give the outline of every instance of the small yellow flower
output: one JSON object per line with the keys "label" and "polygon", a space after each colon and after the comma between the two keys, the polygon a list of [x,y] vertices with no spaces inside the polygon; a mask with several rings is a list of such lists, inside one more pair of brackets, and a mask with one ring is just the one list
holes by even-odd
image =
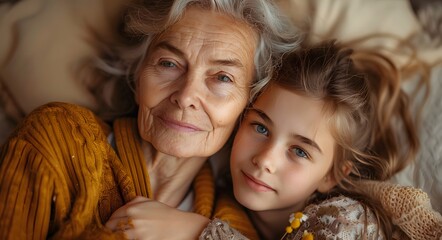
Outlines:
{"label": "small yellow flower", "polygon": [[295,218],[291,223],[291,227],[294,229],[298,229],[300,227],[301,223],[301,222],[299,218]]}
{"label": "small yellow flower", "polygon": [[[290,234],[291,233],[296,229],[297,229],[301,226],[302,222],[306,221],[308,218],[308,216],[303,214],[302,212],[295,212],[297,213],[292,213],[290,216],[289,223],[290,221],[290,226],[287,226],[286,229],[286,234]],[[310,237],[306,236],[308,237],[304,240],[312,240],[313,235],[311,235]]]}
{"label": "small yellow flower", "polygon": [[293,232],[293,228],[289,226],[286,227],[286,232],[290,234],[291,233]]}
{"label": "small yellow flower", "polygon": [[314,239],[313,234],[306,231],[304,231],[302,238],[302,240],[312,240]]}

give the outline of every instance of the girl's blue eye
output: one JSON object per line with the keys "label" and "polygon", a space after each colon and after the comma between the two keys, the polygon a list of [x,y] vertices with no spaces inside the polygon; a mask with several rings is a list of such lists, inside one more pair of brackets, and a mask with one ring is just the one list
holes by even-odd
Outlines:
{"label": "girl's blue eye", "polygon": [[218,75],[217,79],[218,77],[218,81],[219,80],[223,82],[232,82],[232,80],[226,75]]}
{"label": "girl's blue eye", "polygon": [[308,158],[308,156],[306,152],[300,148],[296,147],[292,150],[298,157],[307,158]]}
{"label": "girl's blue eye", "polygon": [[268,131],[265,126],[264,126],[260,124],[256,124],[256,127],[255,128],[258,133],[262,134],[267,136],[268,135]]}
{"label": "girl's blue eye", "polygon": [[173,62],[167,61],[162,61],[161,60],[160,65],[164,67],[171,68],[176,66]]}

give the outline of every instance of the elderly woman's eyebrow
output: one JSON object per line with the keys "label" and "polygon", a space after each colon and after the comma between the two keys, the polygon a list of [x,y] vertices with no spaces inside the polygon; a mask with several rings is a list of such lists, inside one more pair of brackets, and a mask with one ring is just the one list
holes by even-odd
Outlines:
{"label": "elderly woman's eyebrow", "polygon": [[211,64],[217,65],[230,66],[240,68],[244,68],[244,66],[239,59],[233,58],[229,58],[231,59],[218,59],[210,61]]}
{"label": "elderly woman's eyebrow", "polygon": [[[240,68],[244,68],[244,66],[240,60],[236,58],[227,58],[225,59],[215,59],[210,61],[211,65],[217,65],[230,66]],[[155,48],[159,49],[157,48],[165,49],[181,57],[185,57],[185,53],[170,43],[166,41],[162,41],[157,44],[156,44]]]}
{"label": "elderly woman's eyebrow", "polygon": [[159,48],[167,50],[181,57],[183,57],[186,55],[181,50],[174,46],[170,43],[166,41],[162,41],[157,44],[156,43],[155,49],[157,49]]}

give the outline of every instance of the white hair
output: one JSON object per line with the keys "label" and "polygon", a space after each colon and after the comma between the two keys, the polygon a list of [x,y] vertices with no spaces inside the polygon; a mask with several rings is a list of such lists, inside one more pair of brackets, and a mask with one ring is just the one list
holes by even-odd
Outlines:
{"label": "white hair", "polygon": [[280,64],[283,54],[293,51],[299,46],[301,39],[300,34],[290,21],[279,10],[275,3],[269,0],[150,0],[136,2],[128,8],[125,20],[125,31],[138,42],[129,48],[125,48],[121,51],[118,51],[118,56],[114,57],[120,61],[120,64],[110,64],[105,67],[101,63],[101,69],[105,70],[109,75],[124,74],[130,80],[133,88],[133,81],[136,79],[148,49],[153,39],[163,32],[169,27],[177,22],[189,6],[198,6],[202,8],[219,12],[232,17],[247,24],[257,33],[258,41],[254,59],[256,77],[251,87],[251,92],[250,101],[252,101],[261,90],[271,79],[274,71]]}

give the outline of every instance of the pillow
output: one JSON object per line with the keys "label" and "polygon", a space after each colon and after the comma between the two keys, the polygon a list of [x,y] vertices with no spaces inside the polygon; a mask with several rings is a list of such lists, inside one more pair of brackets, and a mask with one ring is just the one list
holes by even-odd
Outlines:
{"label": "pillow", "polygon": [[437,66],[433,67],[430,80],[431,88],[429,97],[423,110],[422,121],[419,131],[420,141],[421,147],[417,157],[416,161],[397,174],[392,178],[392,182],[404,185],[417,187],[423,189],[430,197],[433,208],[442,214],[442,126],[442,101],[439,99],[442,92],[442,63]]}
{"label": "pillow", "polygon": [[[341,42],[350,42],[358,39],[370,37],[370,40],[352,46],[360,48],[368,48],[381,50],[387,55],[400,67],[408,63],[409,49],[401,47],[401,41],[415,38],[420,39],[424,30],[415,15],[409,1],[405,0],[399,1],[372,0],[368,1],[364,0],[342,0],[338,1],[318,0],[276,0],[283,12],[291,18],[294,24],[306,31],[308,40],[315,42],[325,39],[337,39]],[[418,47],[417,55],[419,59],[431,65],[435,64],[442,61],[442,46],[427,48],[423,44]],[[373,36],[379,36],[374,39]]]}
{"label": "pillow", "polygon": [[4,3],[0,5],[0,34],[2,41],[0,41],[0,79],[19,109],[26,114],[38,106],[53,101],[64,101],[78,104],[96,110],[100,106],[91,90],[96,83],[87,68],[83,68],[89,61],[93,61],[99,55],[97,39],[103,39],[109,41],[116,39],[117,19],[125,0],[96,0],[82,1],[78,0],[60,1],[41,0],[39,1],[18,1],[14,4]]}

